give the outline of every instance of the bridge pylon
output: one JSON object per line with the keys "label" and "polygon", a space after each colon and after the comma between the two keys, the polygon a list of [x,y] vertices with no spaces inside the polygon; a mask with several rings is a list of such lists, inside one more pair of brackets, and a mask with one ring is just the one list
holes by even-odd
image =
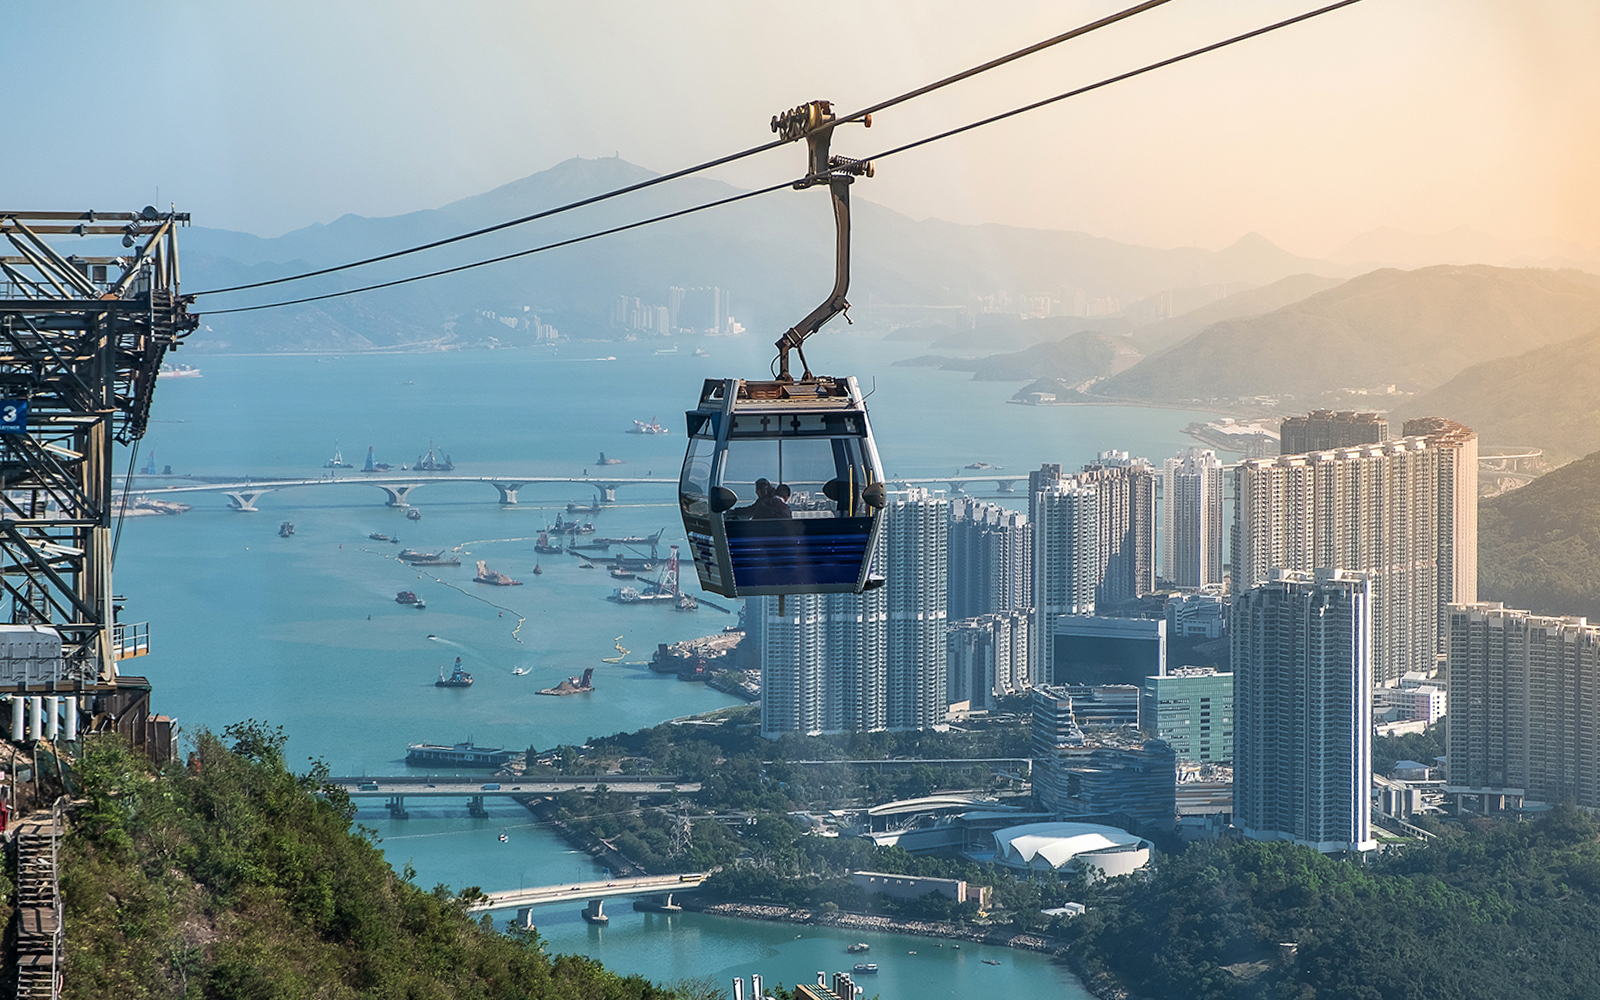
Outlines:
{"label": "bridge pylon", "polygon": [[518,504],[518,491],[527,483],[515,481],[496,481],[491,483],[499,491],[501,505],[514,505]]}
{"label": "bridge pylon", "polygon": [[407,483],[409,484],[381,485],[377,487],[387,495],[386,506],[400,508],[409,507],[408,496],[409,492],[423,485],[423,483]]}
{"label": "bridge pylon", "polygon": [[230,509],[241,512],[258,512],[255,501],[267,493],[274,492],[274,489],[253,489],[249,490],[226,491],[224,495],[228,496]]}

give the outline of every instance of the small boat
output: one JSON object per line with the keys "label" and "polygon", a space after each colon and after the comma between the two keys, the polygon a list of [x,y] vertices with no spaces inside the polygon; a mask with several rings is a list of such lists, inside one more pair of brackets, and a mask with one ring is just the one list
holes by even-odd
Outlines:
{"label": "small boat", "polygon": [[908,950],[907,954],[910,955],[915,955],[918,953],[914,950]]}
{"label": "small boat", "polygon": [[863,942],[858,942],[853,944],[848,945],[846,949],[847,953],[855,954],[868,952],[870,949],[870,944]]}
{"label": "small boat", "polygon": [[506,831],[502,830],[498,835],[499,842],[504,843],[508,842],[508,836]]}
{"label": "small boat", "polygon": [[464,670],[461,664],[461,657],[456,657],[454,669],[447,679],[441,667],[439,678],[436,682],[436,687],[445,688],[466,688],[471,686],[474,682],[472,675]]}
{"label": "small boat", "polygon": [[526,668],[520,667],[516,667],[511,672],[513,676],[521,676],[525,675],[529,672]]}
{"label": "small boat", "polygon": [[852,971],[858,974],[874,974],[878,972],[878,967],[876,963],[856,963],[853,967]]}
{"label": "small boat", "polygon": [[408,520],[415,521],[422,519],[422,513],[418,508],[410,508],[405,515]]}
{"label": "small boat", "polygon": [[295,533],[295,527],[292,522],[286,521],[281,523],[278,533],[278,537],[292,537]]}
{"label": "small boat", "polygon": [[165,364],[159,368],[159,378],[192,378],[203,377],[200,369],[187,365],[181,364],[177,365]]}
{"label": "small boat", "polygon": [[542,575],[542,569],[540,565],[536,561],[536,564],[532,571],[533,575]]}
{"label": "small boat", "polygon": [[999,470],[1004,468],[1002,467],[981,461],[968,464],[965,468],[971,470]]}
{"label": "small boat", "polygon": [[413,607],[419,610],[425,608],[425,601],[412,591],[400,591],[395,598],[395,602],[404,605]]}
{"label": "small boat", "polygon": [[982,960],[983,963],[989,965],[998,966],[1002,964],[999,960],[991,959],[986,958]]}
{"label": "small boat", "polygon": [[388,542],[392,542],[396,540],[387,534],[375,532],[369,534],[368,538],[375,541]]}
{"label": "small boat", "polygon": [[706,358],[711,357],[710,353],[702,348],[696,348],[693,353],[695,357]]}
{"label": "small boat", "polygon": [[620,569],[611,569],[610,574],[613,578],[620,579],[636,579],[636,574]]}

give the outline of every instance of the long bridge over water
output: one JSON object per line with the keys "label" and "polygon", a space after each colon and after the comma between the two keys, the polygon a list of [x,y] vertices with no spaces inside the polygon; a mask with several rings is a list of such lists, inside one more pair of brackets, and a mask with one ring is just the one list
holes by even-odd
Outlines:
{"label": "long bridge over water", "polygon": [[[257,500],[267,494],[281,490],[319,487],[368,486],[382,491],[387,507],[410,507],[409,494],[424,486],[440,483],[484,483],[496,488],[502,506],[517,505],[521,488],[532,485],[559,484],[581,486],[594,490],[604,504],[616,502],[616,493],[621,486],[642,485],[677,486],[677,478],[604,476],[552,477],[512,475],[451,475],[397,476],[384,474],[338,477],[202,482],[182,477],[134,476],[131,493],[156,499],[178,494],[215,493],[227,496],[231,510],[255,513]],[[1014,493],[1017,481],[1026,482],[1026,474],[1001,475],[890,478],[891,485],[946,484],[952,493],[963,493],[970,484],[993,483],[998,493]]]}
{"label": "long bridge over water", "polygon": [[656,896],[656,901],[644,908],[659,912],[674,912],[681,908],[672,902],[673,894],[698,890],[708,873],[698,872],[657,876],[648,876],[525,888],[488,893],[467,906],[468,913],[518,907],[519,922],[532,927],[531,908],[538,905],[567,901],[587,901],[582,915],[592,923],[607,923],[608,919],[603,910],[603,899],[630,896]]}

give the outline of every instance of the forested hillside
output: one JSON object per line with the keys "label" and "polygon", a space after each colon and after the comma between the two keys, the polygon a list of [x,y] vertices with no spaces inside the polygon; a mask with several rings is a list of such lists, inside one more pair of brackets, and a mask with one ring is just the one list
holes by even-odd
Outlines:
{"label": "forested hillside", "polygon": [[1479,546],[1479,595],[1482,600],[1503,601],[1507,606],[1552,615],[1583,615],[1600,622],[1600,451],[1554,471],[1515,491],[1480,501]]}

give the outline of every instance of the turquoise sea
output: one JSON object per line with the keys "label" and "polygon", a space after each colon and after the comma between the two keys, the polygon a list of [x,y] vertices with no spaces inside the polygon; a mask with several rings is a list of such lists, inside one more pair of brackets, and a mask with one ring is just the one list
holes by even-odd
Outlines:
{"label": "turquoise sea", "polygon": [[[486,483],[434,483],[410,495],[423,519],[410,522],[354,470],[340,470],[340,484],[283,490],[262,497],[256,513],[233,512],[219,493],[184,494],[194,509],[180,516],[129,518],[116,562],[116,590],[128,598],[124,621],[150,621],[152,655],[125,665],[155,682],[154,705],[188,732],[251,718],[285,726],[291,760],[325,759],[336,774],[398,774],[407,742],[475,740],[479,745],[542,748],[740,703],[727,695],[650,673],[643,664],[657,644],[717,631],[735,619],[706,608],[687,614],[662,607],[622,607],[604,600],[619,583],[570,556],[536,556],[532,542],[565,504],[594,497],[584,485],[527,486],[512,508]],[[706,377],[761,376],[771,356],[763,337],[707,338],[670,354],[655,354],[661,342],[576,344],[546,350],[339,356],[176,356],[203,369],[202,378],[161,380],[143,448],[178,474],[261,479],[319,477],[336,446],[359,468],[369,445],[397,470],[433,445],[453,456],[457,475],[580,476],[603,452],[624,461],[615,474],[675,477],[683,446],[681,415]],[[973,382],[967,374],[890,366],[919,348],[841,334],[819,338],[811,355],[818,371],[859,376],[867,389],[880,452],[890,476],[947,476],[983,460],[1021,474],[1047,460],[1070,468],[1111,447],[1159,460],[1192,443],[1179,429],[1207,413],[1126,407],[1025,407],[1005,403],[1018,384]],[[825,932],[709,917],[635,914],[623,904],[606,930],[589,929],[572,906],[543,908],[537,922],[557,950],[591,953],[615,968],[661,979],[756,972],[791,983],[846,965],[841,943]],[[405,822],[368,808],[359,821],[377,828],[393,864],[414,863],[419,883],[502,889],[595,877],[595,867],[513,806],[493,806],[489,819],[471,819],[462,805],[414,808]],[[1071,975],[1039,956],[1004,952],[998,967],[923,939],[884,936],[874,955],[896,955],[870,987],[888,1000],[990,988],[1083,996]],[[623,486],[615,504],[593,518],[601,535],[648,534],[665,527],[663,544],[684,543],[669,486]],[[463,566],[418,571],[393,558],[400,547],[459,550]],[[593,694],[554,699],[534,693],[592,665],[596,670]],[[468,690],[436,689],[433,680],[459,656],[477,682]],[[471,582],[478,558],[524,582],[521,587],[488,587]],[[661,437],[626,434],[633,420],[656,417],[673,432]],[[415,590],[428,604],[421,612],[394,603],[399,590]],[[400,545],[370,541],[372,531],[398,536]],[[284,519],[297,527],[292,538],[276,536]]]}

